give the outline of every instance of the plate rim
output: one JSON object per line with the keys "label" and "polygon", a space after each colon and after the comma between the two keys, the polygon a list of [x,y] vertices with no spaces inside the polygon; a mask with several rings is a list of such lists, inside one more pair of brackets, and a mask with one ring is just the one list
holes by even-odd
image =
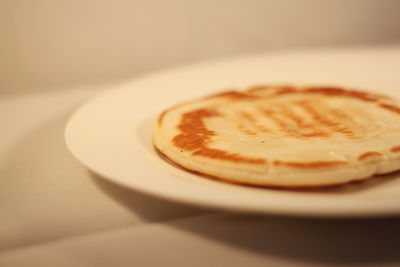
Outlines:
{"label": "plate rim", "polygon": [[[334,209],[320,210],[311,208],[304,210],[295,210],[291,208],[278,208],[268,207],[264,210],[258,206],[254,207],[243,206],[227,201],[216,202],[194,198],[183,195],[175,195],[168,191],[156,190],[145,185],[140,186],[140,184],[127,182],[127,179],[116,179],[115,175],[104,169],[93,166],[93,162],[88,161],[78,150],[75,141],[72,136],[76,136],[72,133],[78,129],[82,122],[77,124],[83,113],[106,98],[120,94],[133,89],[131,88],[161,77],[167,78],[171,75],[177,75],[188,70],[204,69],[208,66],[230,64],[230,62],[239,62],[245,60],[251,60],[256,57],[268,58],[277,54],[263,53],[264,54],[241,57],[237,57],[197,64],[193,64],[186,66],[181,66],[152,74],[120,84],[102,92],[96,96],[82,104],[79,108],[74,111],[66,125],[64,135],[67,147],[74,157],[78,159],[82,164],[95,173],[104,178],[119,185],[148,194],[152,196],[198,206],[217,209],[222,209],[239,212],[265,214],[270,214],[309,217],[319,217],[323,218],[328,217],[342,218],[367,217],[390,217],[400,215],[400,207],[395,205],[395,200],[391,201],[386,201],[386,209],[376,209],[371,212],[371,208],[367,209],[347,209],[341,210]],[[347,53],[358,50],[354,48],[348,49],[335,49],[311,50],[296,52],[302,54]],[[378,51],[394,52],[400,55],[400,48],[388,49],[379,49],[375,48],[369,49],[361,48],[362,53],[372,54]],[[145,149],[141,151],[147,153]],[[287,55],[283,53],[280,55]],[[374,204],[373,202],[368,204]]]}

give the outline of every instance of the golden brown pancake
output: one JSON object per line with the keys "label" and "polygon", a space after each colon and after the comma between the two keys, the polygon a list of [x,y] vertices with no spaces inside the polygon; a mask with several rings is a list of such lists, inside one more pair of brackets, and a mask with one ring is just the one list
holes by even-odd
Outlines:
{"label": "golden brown pancake", "polygon": [[309,187],[334,185],[367,178],[377,174],[389,173],[400,169],[400,107],[399,102],[388,97],[366,92],[329,87],[259,86],[243,91],[233,91],[225,92],[176,106],[165,111],[159,117],[153,137],[155,147],[171,160],[184,168],[219,178],[227,181],[255,185],[262,185],[280,187]]}

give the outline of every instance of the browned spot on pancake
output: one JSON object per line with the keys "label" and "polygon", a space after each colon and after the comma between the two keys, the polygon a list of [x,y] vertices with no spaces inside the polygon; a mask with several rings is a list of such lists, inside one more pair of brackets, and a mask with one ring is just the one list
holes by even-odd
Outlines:
{"label": "browned spot on pancake", "polygon": [[381,103],[380,105],[381,107],[396,113],[399,113],[400,115],[400,107],[399,107],[392,105]]}
{"label": "browned spot on pancake", "polygon": [[253,123],[257,121],[256,120],[253,115],[254,114],[252,114],[248,112],[242,111],[241,114],[244,118]]}
{"label": "browned spot on pancake", "polygon": [[253,131],[249,130],[244,130],[243,132],[247,135],[253,135],[251,136],[257,135],[257,133]]}
{"label": "browned spot on pancake", "polygon": [[281,108],[280,113],[288,118],[293,121],[296,125],[296,129],[286,129],[286,131],[295,135],[302,137],[327,137],[328,135],[326,132],[322,131],[319,127],[315,122],[311,123],[309,123],[305,122],[304,118],[301,117],[296,114],[293,110],[286,106],[286,107]]}
{"label": "browned spot on pancake", "polygon": [[323,161],[303,162],[293,162],[281,161],[277,160],[272,163],[276,166],[285,166],[297,168],[303,168],[313,169],[317,168],[334,167],[340,165],[347,165],[350,163],[346,161]]}
{"label": "browned spot on pancake", "polygon": [[[293,86],[282,86],[256,86],[249,89],[243,92],[237,91],[228,91],[213,95],[207,98],[220,97],[227,97],[233,100],[252,100],[261,98],[263,96],[259,96],[251,93],[270,88],[275,88],[276,92],[271,95],[265,97],[270,97],[275,95],[290,94],[294,93],[299,94],[320,94],[330,96],[349,97],[368,102],[379,102],[380,100],[391,99],[387,96],[353,90],[346,89],[335,87],[315,87],[297,88]],[[391,105],[382,103],[380,106],[395,112],[400,113],[400,108],[396,106]]]}
{"label": "browned spot on pancake", "polygon": [[[339,109],[336,109],[330,108],[330,114],[341,121],[349,121],[353,126],[355,122],[352,116],[346,113]],[[365,115],[367,114],[363,113],[364,116],[367,116]],[[360,114],[360,111],[356,111],[359,112]]]}
{"label": "browned spot on pancake", "polygon": [[257,96],[253,95],[249,93],[236,91],[228,91],[224,92],[210,96],[209,98],[220,97],[226,97],[233,100],[238,100],[253,99],[260,98]]}
{"label": "browned spot on pancake", "polygon": [[193,155],[203,156],[216,159],[227,160],[235,162],[249,163],[256,164],[261,164],[265,163],[265,160],[261,158],[256,158],[244,157],[239,154],[231,153],[227,152],[223,150],[207,148],[208,147],[204,147],[200,149],[193,152]]}
{"label": "browned spot on pancake", "polygon": [[246,91],[246,92],[250,92],[250,93],[254,92],[261,91],[273,88],[273,87],[266,85],[255,85],[257,86],[253,86],[247,90]]}
{"label": "browned spot on pancake", "polygon": [[275,93],[278,95],[283,94],[285,94],[297,92],[299,91],[294,88],[295,87],[289,86],[281,86],[283,87],[279,87],[279,90]]}
{"label": "browned spot on pancake", "polygon": [[310,87],[301,89],[297,89],[290,86],[284,89],[276,91],[276,95],[293,93],[314,94],[321,94],[331,96],[337,96],[350,97],[369,102],[375,102],[381,99],[391,99],[387,97],[382,95],[381,95],[364,92],[334,87]]}
{"label": "browned spot on pancake", "polygon": [[288,92],[290,91],[291,92],[296,89],[292,86],[288,85],[257,85],[259,86],[254,86],[245,91],[251,93],[255,92],[262,91],[264,91],[270,89],[275,89],[277,94]]}
{"label": "browned spot on pancake", "polygon": [[[325,132],[320,129],[318,129],[312,124],[308,124],[303,121],[300,117],[298,117],[291,111],[287,107],[283,107],[278,111],[271,110],[264,108],[259,108],[260,111],[277,125],[284,132],[289,136],[296,137],[326,137],[328,136]],[[288,119],[293,121],[297,124],[295,126],[291,125],[288,121]]]}
{"label": "browned spot on pancake", "polygon": [[200,109],[191,112],[185,113],[182,117],[178,128],[182,133],[174,137],[173,140],[174,144],[179,147],[186,150],[193,150],[201,147],[206,144],[204,142],[209,142],[211,136],[216,134],[212,131],[208,130],[205,126],[203,122],[203,118],[210,117],[218,116],[218,113],[214,111],[205,109]]}
{"label": "browned spot on pancake", "polygon": [[321,131],[317,131],[306,133],[299,133],[298,131],[294,131],[296,132],[292,132],[300,136],[301,137],[326,137],[329,136],[325,133]]}
{"label": "browned spot on pancake", "polygon": [[374,94],[357,91],[353,90],[349,90],[340,88],[332,87],[310,87],[312,88],[308,88],[303,91],[305,93],[314,93],[327,95],[332,96],[341,96],[357,98],[358,99],[369,102],[373,102],[382,97]]}
{"label": "browned spot on pancake", "polygon": [[327,110],[324,110],[319,107],[318,108],[308,101],[300,101],[296,103],[296,104],[302,107],[305,111],[309,113],[314,120],[315,121],[320,124],[325,125],[323,126],[334,127],[339,126],[337,122],[328,119],[328,117]]}
{"label": "browned spot on pancake", "polygon": [[394,152],[400,152],[400,146],[398,146],[391,148],[391,150],[389,151]]}
{"label": "browned spot on pancake", "polygon": [[262,164],[266,162],[266,160],[262,158],[257,158],[247,157],[237,154],[217,149],[213,149],[206,146],[211,142],[211,137],[216,135],[214,131],[208,130],[203,120],[206,118],[220,116],[216,111],[207,109],[199,109],[190,112],[184,113],[178,126],[178,129],[182,132],[173,138],[174,145],[184,150],[193,151],[193,155],[203,156],[216,159],[255,164]]}
{"label": "browned spot on pancake", "polygon": [[[344,117],[344,113],[341,114],[341,120],[337,121],[331,118],[333,114],[337,113],[335,109],[330,109],[329,107],[307,101],[300,101],[295,104],[300,106],[307,112],[308,112],[317,124],[316,126],[324,126],[329,128],[333,132],[337,132],[345,135],[351,138],[355,137],[352,129],[346,127],[343,123]],[[334,117],[338,117],[338,114],[335,114]]]}
{"label": "browned spot on pancake", "polygon": [[282,119],[278,116],[276,111],[265,108],[259,108],[259,109],[265,116],[271,120],[280,127],[283,128],[290,126]]}
{"label": "browned spot on pancake", "polygon": [[258,131],[259,132],[265,133],[269,132],[268,128],[266,126],[259,123],[255,115],[249,112],[245,111],[238,112],[240,117],[239,120],[243,118],[248,122],[253,130],[251,130],[245,129],[244,124],[241,124],[241,127],[238,128],[243,131],[245,134],[250,135],[256,135]]}
{"label": "browned spot on pancake", "polygon": [[256,135],[257,133],[253,131],[246,128],[244,124],[240,123],[242,124],[237,125],[237,127],[240,131],[246,135]]}
{"label": "browned spot on pancake", "polygon": [[379,156],[382,156],[382,153],[377,152],[373,151],[368,151],[370,152],[366,152],[362,154],[358,157],[358,160],[363,160],[367,158]]}
{"label": "browned spot on pancake", "polygon": [[304,118],[303,118],[295,113],[293,110],[286,106],[287,107],[282,107],[282,110],[281,108],[280,113],[293,121],[299,127],[305,127],[309,125],[306,123],[305,123]]}

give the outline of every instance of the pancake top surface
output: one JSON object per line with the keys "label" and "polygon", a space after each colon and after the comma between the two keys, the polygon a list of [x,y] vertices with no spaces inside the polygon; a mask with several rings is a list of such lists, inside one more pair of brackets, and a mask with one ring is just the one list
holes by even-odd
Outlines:
{"label": "pancake top surface", "polygon": [[183,165],[190,160],[201,161],[203,165],[215,161],[222,167],[231,165],[232,169],[243,164],[248,169],[257,172],[265,171],[266,175],[279,174],[279,169],[295,169],[308,172],[315,170],[339,168],[380,161],[395,157],[400,151],[400,107],[398,102],[387,97],[369,93],[330,87],[298,87],[286,86],[270,87],[262,86],[240,92],[236,91],[225,92],[192,102],[177,106],[163,113],[159,118],[157,140],[161,137],[164,141],[156,141],[156,146],[172,160],[182,156]]}

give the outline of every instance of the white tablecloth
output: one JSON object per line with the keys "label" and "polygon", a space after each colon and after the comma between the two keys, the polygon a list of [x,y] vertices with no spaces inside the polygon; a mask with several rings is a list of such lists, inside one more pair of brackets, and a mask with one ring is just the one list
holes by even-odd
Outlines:
{"label": "white tablecloth", "polygon": [[107,181],[90,172],[69,154],[64,143],[64,127],[73,109],[104,88],[77,88],[73,89],[42,92],[33,94],[3,95],[0,99],[0,266],[163,266],[349,266],[354,265],[383,266],[400,266],[400,219],[395,218],[354,220],[335,220],[246,215],[200,208],[153,198],[124,188]]}

